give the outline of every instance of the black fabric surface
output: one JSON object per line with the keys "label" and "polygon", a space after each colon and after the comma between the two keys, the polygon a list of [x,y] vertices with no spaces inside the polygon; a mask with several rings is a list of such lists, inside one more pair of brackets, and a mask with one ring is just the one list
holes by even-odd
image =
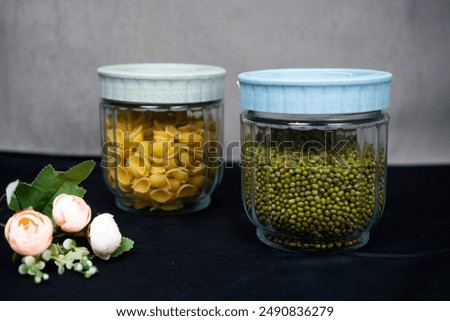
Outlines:
{"label": "black fabric surface", "polygon": [[[102,180],[98,159],[96,169],[82,185],[87,191],[85,198],[94,213],[109,212],[114,214],[123,235],[135,240],[135,249],[111,261],[93,260],[101,272],[88,280],[74,271],[67,271],[61,276],[57,274],[56,267],[49,267],[50,280],[39,285],[34,284],[32,278],[18,275],[18,265],[11,262],[12,251],[4,238],[0,236],[0,300],[264,300],[450,300],[450,187],[450,166],[408,167],[389,167],[388,172],[387,202],[384,216],[371,234],[371,239],[366,246],[352,253],[328,255],[301,255],[279,251],[266,246],[257,239],[254,227],[245,216],[240,197],[240,169],[237,164],[226,169],[222,183],[215,193],[210,207],[197,213],[173,217],[158,217],[129,214],[116,208],[113,197]],[[7,184],[16,179],[30,183],[44,165],[51,164],[58,170],[65,170],[83,160],[79,158],[0,153],[0,187],[3,193]],[[2,200],[0,215],[0,222],[5,223],[11,213]]]}

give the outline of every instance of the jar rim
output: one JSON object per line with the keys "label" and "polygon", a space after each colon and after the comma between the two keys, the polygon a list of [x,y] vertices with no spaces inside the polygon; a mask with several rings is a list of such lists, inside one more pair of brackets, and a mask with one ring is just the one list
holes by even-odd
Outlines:
{"label": "jar rim", "polygon": [[372,127],[381,124],[387,124],[390,117],[388,113],[379,110],[365,113],[339,114],[332,114],[300,115],[292,114],[270,113],[260,112],[249,110],[241,112],[241,120],[254,123],[264,123],[271,127],[278,127],[304,130],[319,129],[325,130],[339,128],[344,128],[348,129],[353,128]]}
{"label": "jar rim", "polygon": [[332,86],[355,85],[360,85],[389,82],[392,78],[392,74],[388,72],[384,71],[369,69],[319,68],[286,68],[284,69],[270,69],[245,72],[238,75],[239,83],[257,84],[271,86],[271,85],[290,86]]}
{"label": "jar rim", "polygon": [[125,64],[109,65],[100,67],[96,70],[100,76],[127,79],[169,80],[187,80],[211,78],[221,77],[225,76],[226,72],[224,68],[216,66],[201,64],[169,63],[138,63],[136,64]]}

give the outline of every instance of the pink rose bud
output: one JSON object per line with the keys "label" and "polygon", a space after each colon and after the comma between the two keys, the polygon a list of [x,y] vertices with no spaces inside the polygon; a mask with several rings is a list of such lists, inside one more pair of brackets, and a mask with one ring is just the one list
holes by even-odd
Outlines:
{"label": "pink rose bud", "polygon": [[105,260],[109,259],[111,254],[120,246],[122,237],[117,224],[114,219],[112,215],[108,213],[104,213],[95,217],[90,225],[88,235],[90,244],[95,255]]}
{"label": "pink rose bud", "polygon": [[91,220],[91,209],[81,197],[73,195],[64,194],[60,194],[54,199],[53,204],[52,214],[54,219],[56,223],[63,231],[72,233],[81,231]]}
{"label": "pink rose bud", "polygon": [[7,241],[13,250],[20,255],[29,256],[39,255],[45,251],[50,245],[52,241],[53,229],[53,225],[50,218],[36,211],[29,209],[18,212],[10,217],[5,226],[5,236]]}

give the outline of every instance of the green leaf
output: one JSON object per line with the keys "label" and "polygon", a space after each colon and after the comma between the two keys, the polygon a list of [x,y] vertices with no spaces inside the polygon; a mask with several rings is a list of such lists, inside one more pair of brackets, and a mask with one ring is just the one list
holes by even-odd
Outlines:
{"label": "green leaf", "polygon": [[50,184],[55,183],[55,181],[54,181],[58,174],[52,165],[46,165],[40,172],[31,184],[31,185],[36,187],[37,188],[41,188],[45,189],[49,183]]}
{"label": "green leaf", "polygon": [[10,184],[16,184],[15,189],[13,185],[9,188],[8,193],[10,196],[8,204],[9,208],[15,211],[30,207],[50,217],[53,222],[52,213],[52,205],[53,201],[59,194],[64,193],[83,197],[87,191],[77,185],[87,178],[92,171],[95,165],[95,161],[89,160],[81,163],[63,172],[58,172],[50,165],[45,166],[31,184],[20,182],[14,182]]}
{"label": "green leaf", "polygon": [[[8,204],[8,207],[13,210],[16,211],[27,208],[32,207],[34,208],[34,204],[39,202],[40,196],[40,192],[35,188],[30,185],[25,183],[19,182],[16,187],[12,194]],[[19,197],[19,199],[16,198]]]}
{"label": "green leaf", "polygon": [[78,184],[85,180],[90,174],[92,171],[95,165],[95,161],[91,160],[89,160],[81,163],[75,166],[64,172],[59,172],[58,176],[63,179],[72,181]]}
{"label": "green leaf", "polygon": [[116,257],[132,249],[134,245],[134,241],[128,238],[124,237],[122,237],[120,246],[111,254],[111,257]]}

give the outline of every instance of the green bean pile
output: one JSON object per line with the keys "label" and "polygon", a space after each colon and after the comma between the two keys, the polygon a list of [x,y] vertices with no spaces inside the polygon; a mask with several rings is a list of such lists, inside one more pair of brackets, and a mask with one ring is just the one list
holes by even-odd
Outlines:
{"label": "green bean pile", "polygon": [[269,241],[287,249],[328,250],[357,246],[364,234],[380,216],[384,202],[384,151],[379,151],[379,161],[373,145],[366,143],[362,148],[355,140],[346,145],[340,152],[342,159],[346,162],[340,162],[327,156],[325,151],[316,151],[306,156],[291,150],[279,150],[275,148],[256,147],[246,148],[246,167],[244,171],[244,180],[245,186],[243,190],[247,212],[250,218]]}

